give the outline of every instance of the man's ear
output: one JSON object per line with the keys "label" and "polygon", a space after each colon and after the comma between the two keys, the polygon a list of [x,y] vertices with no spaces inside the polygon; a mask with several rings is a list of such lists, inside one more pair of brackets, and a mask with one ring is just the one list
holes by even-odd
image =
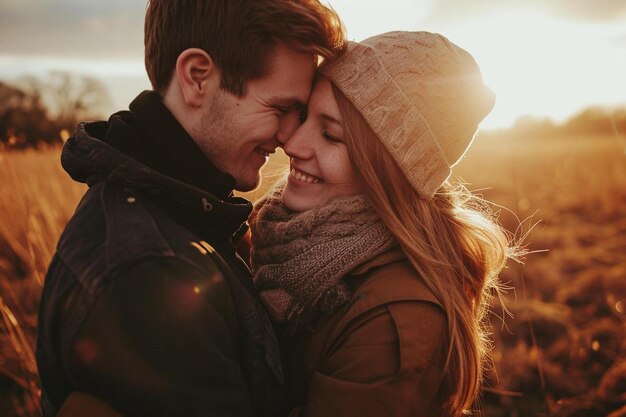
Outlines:
{"label": "man's ear", "polygon": [[191,107],[199,107],[206,102],[206,97],[213,94],[220,84],[220,72],[209,54],[198,48],[190,48],[183,51],[179,56],[176,63],[176,76],[184,99],[187,105]]}

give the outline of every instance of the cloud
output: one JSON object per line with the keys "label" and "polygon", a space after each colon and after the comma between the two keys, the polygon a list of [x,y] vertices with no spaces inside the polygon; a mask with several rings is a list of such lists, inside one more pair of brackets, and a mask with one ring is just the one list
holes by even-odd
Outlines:
{"label": "cloud", "polygon": [[[86,59],[103,58],[141,60],[143,53],[143,21],[147,0],[19,0],[0,0],[0,55],[11,56],[55,56]],[[583,1],[561,0],[390,0],[383,2],[376,0],[362,0],[359,8],[354,9],[352,0],[330,0],[349,25],[351,37],[360,39],[375,28],[379,31],[388,30],[389,21],[393,22],[393,29],[405,29],[420,28],[421,22],[462,20],[491,12],[540,10],[563,19],[591,22],[619,22],[621,18],[626,22],[626,0],[605,0]]]}
{"label": "cloud", "polygon": [[547,8],[553,13],[568,18],[580,21],[592,21],[600,22],[621,20],[626,18],[626,2],[623,0],[605,0],[583,1],[560,0],[546,1],[535,0],[537,3]]}
{"label": "cloud", "polygon": [[511,0],[507,1],[497,0],[439,0],[432,2],[431,13],[430,17],[436,20],[445,20],[450,19],[455,20],[490,12],[506,10],[510,11],[523,10],[542,10],[556,17],[583,22],[613,22],[622,20],[626,21],[626,0],[605,0],[583,1],[561,0]]}
{"label": "cloud", "polygon": [[620,34],[613,37],[613,43],[619,47],[623,47],[626,48],[626,32],[624,32]]}
{"label": "cloud", "polygon": [[53,2],[41,0],[0,0],[0,37],[3,41],[0,45],[0,53],[11,55],[60,55],[68,57],[88,57],[109,56],[122,57],[141,56],[143,49],[143,19],[146,5],[141,1],[110,0],[106,1],[92,0],[82,0],[78,2],[67,0],[58,0]]}

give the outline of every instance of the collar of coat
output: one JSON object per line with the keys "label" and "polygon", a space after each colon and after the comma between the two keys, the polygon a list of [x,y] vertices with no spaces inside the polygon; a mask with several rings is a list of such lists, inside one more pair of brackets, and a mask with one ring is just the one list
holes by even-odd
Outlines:
{"label": "collar of coat", "polygon": [[65,144],[61,156],[62,165],[74,180],[91,186],[101,181],[107,181],[151,197],[163,210],[200,235],[217,233],[230,240],[236,240],[248,230],[246,221],[252,209],[252,203],[242,198],[229,196],[224,198],[220,198],[207,191],[159,172],[145,165],[89,134],[90,128],[102,129],[104,126],[94,126],[102,121],[89,124],[80,123],[75,133]]}
{"label": "collar of coat", "polygon": [[383,253],[373,258],[351,271],[350,275],[357,276],[363,275],[371,271],[376,268],[392,263],[407,259],[407,258],[403,251],[396,245],[394,248]]}
{"label": "collar of coat", "polygon": [[[153,91],[143,91],[129,105],[130,111],[120,111],[111,116],[104,131],[95,131],[93,135],[130,157],[160,173],[209,192],[220,198],[230,197],[235,186],[235,179],[230,175],[219,170],[205,155],[196,143],[163,103],[159,95]],[[90,133],[95,129],[87,128]]]}

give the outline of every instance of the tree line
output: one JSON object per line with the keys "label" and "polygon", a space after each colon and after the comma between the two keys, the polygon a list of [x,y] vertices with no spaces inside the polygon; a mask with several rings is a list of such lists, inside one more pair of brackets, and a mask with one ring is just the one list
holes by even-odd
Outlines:
{"label": "tree line", "polygon": [[523,116],[516,120],[512,127],[507,129],[497,131],[492,133],[499,135],[503,134],[515,138],[540,138],[559,137],[580,136],[584,135],[593,136],[616,135],[626,139],[626,109],[622,108],[611,108],[596,106],[598,107],[590,107],[583,110],[562,123],[556,123],[548,118],[541,118],[530,116]]}
{"label": "tree line", "polygon": [[[12,84],[0,82],[0,149],[15,148],[38,147],[44,144],[61,143],[75,128],[79,121],[102,119],[111,102],[107,90],[99,81],[91,77],[75,75],[65,72],[52,72],[45,78],[25,77]],[[610,109],[598,107],[591,107],[575,115],[564,123],[558,124],[547,118],[538,118],[527,116],[520,117],[511,128],[491,133],[499,135],[504,134],[510,137],[520,138],[583,135],[618,135],[626,139],[626,109]]]}
{"label": "tree line", "polygon": [[15,148],[38,147],[45,144],[61,143],[74,128],[79,121],[101,118],[104,110],[110,106],[110,99],[106,88],[96,79],[86,76],[75,75],[65,72],[52,72],[45,78],[24,77],[11,84],[0,81],[0,148]]}

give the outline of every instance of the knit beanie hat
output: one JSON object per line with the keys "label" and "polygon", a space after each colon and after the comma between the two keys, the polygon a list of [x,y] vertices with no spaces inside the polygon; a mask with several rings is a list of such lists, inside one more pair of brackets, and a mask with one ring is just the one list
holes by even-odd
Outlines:
{"label": "knit beanie hat", "polygon": [[341,57],[327,65],[322,72],[351,102],[362,115],[370,127],[384,145],[414,188],[421,197],[430,199],[450,175],[451,169],[462,157],[471,143],[481,121],[492,110],[495,100],[493,92],[483,84],[479,68],[471,55],[441,35],[427,32],[390,32],[369,38],[359,43],[349,42],[347,50]]}

